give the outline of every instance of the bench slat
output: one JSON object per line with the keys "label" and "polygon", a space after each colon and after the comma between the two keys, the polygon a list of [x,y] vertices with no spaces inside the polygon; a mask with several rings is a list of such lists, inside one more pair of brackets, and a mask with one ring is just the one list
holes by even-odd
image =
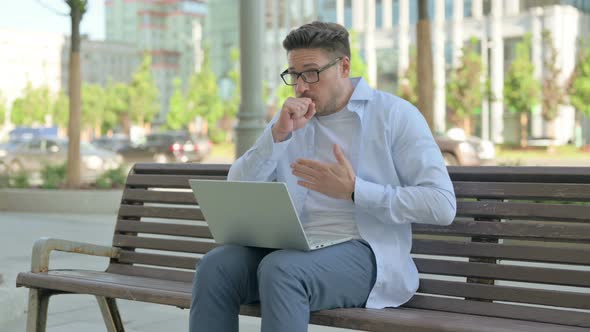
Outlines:
{"label": "bench slat", "polygon": [[494,236],[502,238],[537,239],[543,240],[547,239],[565,241],[590,242],[590,224],[572,224],[558,223],[536,222],[517,222],[513,221],[503,222],[497,222],[475,221],[473,219],[461,218],[457,218],[450,226],[442,226],[423,224],[413,224],[412,227],[413,234],[437,234],[448,235],[471,236]]}
{"label": "bench slat", "polygon": [[113,239],[113,246],[128,248],[136,248],[160,250],[203,254],[218,246],[218,244],[211,242],[190,241],[186,240],[154,238],[150,237],[129,236],[116,234]]}
{"label": "bench slat", "polygon": [[127,201],[151,203],[173,204],[192,205],[197,205],[197,203],[193,193],[191,192],[156,191],[152,190],[128,188],[124,190],[122,197],[123,201]]}
{"label": "bench slat", "polygon": [[107,272],[125,275],[159,279],[184,282],[192,282],[194,276],[194,272],[162,268],[158,268],[138,266],[123,264],[112,263],[107,267]]}
{"label": "bench slat", "polygon": [[512,281],[516,281],[562,285],[584,287],[590,287],[590,271],[579,271],[563,269],[558,269],[498,264],[492,264],[476,262],[448,261],[422,258],[413,258],[416,264],[420,273],[475,277]]}
{"label": "bench slat", "polygon": [[524,220],[539,220],[562,221],[585,222],[590,222],[590,205],[543,204],[533,203],[521,203],[499,202],[483,201],[479,202],[467,201],[457,201],[457,216],[491,218],[508,218]]}
{"label": "bench slat", "polygon": [[492,258],[553,263],[590,265],[590,250],[566,248],[559,248],[521,245],[473,242],[414,239],[413,244],[412,253],[419,254],[465,257]]}
{"label": "bench slat", "polygon": [[538,289],[497,285],[492,285],[429,279],[420,279],[419,293],[475,298],[509,302],[526,303],[551,306],[569,308],[583,309],[590,310],[590,293],[567,292],[543,289]]}
{"label": "bench slat", "polygon": [[184,269],[195,270],[196,264],[200,259],[195,257],[187,257],[167,255],[155,254],[131,251],[126,250],[122,250],[118,259],[118,263],[131,264],[151,265],[163,267],[179,268]]}
{"label": "bench slat", "polygon": [[540,200],[561,200],[584,201],[590,201],[590,184],[573,184],[551,183],[514,183],[492,182],[455,181],[453,184],[457,198],[507,199]]}
{"label": "bench slat", "polygon": [[134,173],[139,174],[176,174],[197,175],[226,176],[231,165],[225,164],[212,164],[190,163],[168,163],[164,164],[160,163],[136,163],[133,169]]}
{"label": "bench slat", "polygon": [[583,327],[590,327],[590,315],[585,312],[580,312],[560,310],[551,310],[553,309],[501,303],[494,303],[448,298],[434,297],[417,294],[407,303],[403,306],[409,307],[444,311],[449,312],[463,313],[487,316],[525,320],[530,321],[551,323]]}
{"label": "bench slat", "polygon": [[146,222],[131,220],[118,220],[116,227],[116,231],[121,232],[126,232],[141,233],[154,234],[178,236],[182,236],[211,239],[212,236],[208,226],[175,224],[151,222]]}
{"label": "bench slat", "polygon": [[498,166],[457,167],[449,166],[447,168],[452,181],[495,182],[560,183],[590,184],[590,167],[554,167],[520,166],[516,167]]}
{"label": "bench slat", "polygon": [[159,174],[155,175],[149,174],[133,174],[128,176],[126,183],[126,186],[141,187],[175,188],[182,189],[190,189],[189,180],[192,179],[226,180],[226,176],[208,176],[186,175],[163,175]]}
{"label": "bench slat", "polygon": [[119,217],[141,217],[160,218],[171,219],[194,220],[204,220],[204,217],[200,208],[190,208],[168,207],[161,207],[137,205],[132,205],[122,204],[119,210]]}

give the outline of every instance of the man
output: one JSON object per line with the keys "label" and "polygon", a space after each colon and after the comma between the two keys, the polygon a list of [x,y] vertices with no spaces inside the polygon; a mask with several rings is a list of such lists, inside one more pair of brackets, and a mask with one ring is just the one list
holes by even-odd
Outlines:
{"label": "man", "polygon": [[[261,301],[262,331],[307,331],[310,311],[342,307],[364,307],[373,308],[396,307],[408,301],[418,288],[418,272],[410,256],[411,244],[411,223],[450,224],[455,216],[456,204],[453,188],[441,154],[424,119],[416,108],[404,100],[384,92],[371,89],[362,78],[350,78],[350,52],[348,31],[338,24],[315,22],[292,31],[282,43],[287,52],[289,68],[280,75],[285,83],[294,87],[296,96],[287,100],[252,148],[233,164],[228,175],[229,180],[271,181],[276,180],[286,183],[307,233],[326,233],[348,235],[354,240],[314,251],[278,250],[227,245],[215,249],[203,257],[196,273],[190,317],[190,331],[238,331],[239,305]],[[260,202],[260,209],[269,208]]]}

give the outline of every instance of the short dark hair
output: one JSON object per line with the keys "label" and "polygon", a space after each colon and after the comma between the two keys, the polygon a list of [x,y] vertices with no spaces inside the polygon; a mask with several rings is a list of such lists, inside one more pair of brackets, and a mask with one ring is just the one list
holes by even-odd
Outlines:
{"label": "short dark hair", "polygon": [[306,49],[317,48],[325,50],[338,56],[346,56],[350,59],[350,53],[349,34],[345,27],[336,23],[332,23],[315,21],[304,25],[290,32],[283,41],[283,47],[288,52],[297,49]]}

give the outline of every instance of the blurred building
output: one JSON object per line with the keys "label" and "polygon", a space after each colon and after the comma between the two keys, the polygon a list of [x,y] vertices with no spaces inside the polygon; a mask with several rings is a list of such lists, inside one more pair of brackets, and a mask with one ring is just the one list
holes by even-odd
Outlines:
{"label": "blurred building", "polygon": [[[473,37],[478,39],[482,58],[487,68],[493,94],[499,98],[482,105],[480,118],[477,122],[476,134],[499,143],[518,142],[519,126],[516,116],[507,111],[502,99],[504,75],[515,55],[516,44],[521,41],[526,33],[532,33],[532,61],[535,66],[535,75],[541,80],[543,76],[543,62],[548,52],[543,45],[542,34],[544,30],[551,32],[558,52],[558,64],[562,71],[560,78],[562,84],[569,78],[574,68],[580,40],[588,42],[585,38],[590,32],[590,0],[429,0],[429,11],[432,27],[432,37],[435,90],[435,131],[444,132],[447,128],[445,88],[450,69],[460,64],[461,48]],[[264,78],[271,87],[280,83],[278,75],[287,63],[281,42],[290,29],[315,19],[337,22],[358,34],[357,42],[367,67],[366,79],[374,86],[395,94],[399,77],[408,67],[411,60],[411,52],[416,46],[417,0],[324,0],[310,1],[266,0],[266,45],[262,53],[264,57]],[[214,70],[223,79],[231,67],[229,56],[231,48],[239,47],[238,0],[210,0],[210,16],[207,25],[207,38],[212,45]],[[555,122],[558,144],[574,141],[576,129],[575,112],[572,107],[563,105]],[[529,132],[531,137],[548,137],[548,128],[539,108],[531,118]],[[590,143],[590,121],[582,116],[581,123],[585,129],[586,143]]]}
{"label": "blurred building", "polygon": [[141,1],[119,0],[105,0],[106,37],[107,41],[117,41],[129,43],[136,47],[140,56],[145,53],[150,55],[152,59],[152,71],[158,88],[161,105],[161,113],[156,122],[163,122],[169,107],[169,101],[173,91],[173,79],[179,78],[186,84],[191,74],[198,70],[202,59],[202,50],[201,43],[204,20],[208,12],[206,0],[145,0]]}
{"label": "blurred building", "polygon": [[61,89],[62,64],[61,53],[64,43],[64,36],[56,33],[38,32],[28,32],[9,29],[0,29],[0,65],[0,92],[9,107],[16,98],[21,96],[23,88],[30,82],[33,87],[48,86],[50,90],[56,92]]}
{"label": "blurred building", "polygon": [[[109,81],[129,83],[131,80],[133,72],[137,69],[140,63],[137,49],[134,45],[122,42],[90,40],[84,36],[81,39],[81,47],[80,54],[82,73],[82,82],[92,84],[97,84],[104,87]],[[67,93],[68,89],[70,45],[70,36],[66,37],[61,50],[61,84],[63,91]]]}

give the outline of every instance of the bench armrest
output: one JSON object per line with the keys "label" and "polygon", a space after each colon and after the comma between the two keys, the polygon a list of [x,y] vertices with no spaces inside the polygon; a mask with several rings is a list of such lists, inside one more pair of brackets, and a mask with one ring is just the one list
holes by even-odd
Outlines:
{"label": "bench armrest", "polygon": [[120,252],[119,248],[65,240],[44,237],[35,241],[32,252],[31,271],[35,273],[42,272],[47,272],[49,268],[49,260],[50,254],[53,250],[66,252],[105,257],[115,258],[119,257]]}

